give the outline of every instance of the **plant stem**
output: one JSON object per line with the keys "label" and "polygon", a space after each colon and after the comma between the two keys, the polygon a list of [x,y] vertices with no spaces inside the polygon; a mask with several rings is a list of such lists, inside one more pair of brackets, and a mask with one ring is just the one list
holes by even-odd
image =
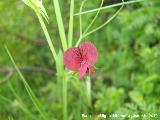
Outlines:
{"label": "plant stem", "polygon": [[[99,9],[93,19],[90,23],[86,29],[83,34],[87,33],[88,31],[94,23],[98,16],[100,12],[100,9]],[[101,0],[101,3],[99,8],[102,8],[104,1],[105,0]]]}
{"label": "plant stem", "polygon": [[[79,15],[79,19],[80,31],[80,39],[82,36],[82,31],[83,33],[82,26],[82,17],[83,16]],[[83,0],[81,6],[80,5],[80,10],[79,10],[81,13],[84,5],[87,0]]]}
{"label": "plant stem", "polygon": [[56,61],[57,55],[55,49],[53,45],[49,34],[45,24],[42,18],[39,14],[37,14],[38,18],[44,33],[46,38],[51,51],[53,55],[55,61]]}
{"label": "plant stem", "polygon": [[120,6],[124,4],[124,5],[136,3],[146,1],[144,0],[135,0],[131,1],[128,1],[123,3],[123,2],[111,5],[106,6],[101,8],[98,8],[90,10],[77,13],[74,15],[76,16],[84,14],[92,13],[100,10],[104,10],[110,8],[116,7]]}
{"label": "plant stem", "polygon": [[57,0],[53,0],[55,11],[57,22],[58,27],[61,40],[62,45],[64,52],[67,48],[67,43],[66,38],[65,31],[62,18],[61,12],[59,4],[59,1]]}
{"label": "plant stem", "polygon": [[67,83],[68,77],[63,77],[63,89],[62,87],[63,91],[62,90],[63,94],[63,120],[67,120],[68,118],[67,104]]}
{"label": "plant stem", "polygon": [[[82,39],[95,32],[102,28],[112,21],[119,13],[122,9],[124,5],[123,3],[122,5],[114,15],[110,17],[107,21],[98,27],[97,27],[89,32],[87,33],[82,34],[78,40],[76,44],[77,47],[80,43]],[[122,0],[123,2],[124,4],[124,0]]]}
{"label": "plant stem", "polygon": [[91,92],[91,81],[90,76],[88,76],[86,82],[87,94],[89,106],[91,107],[92,103]]}
{"label": "plant stem", "polygon": [[78,40],[76,44],[76,46],[77,48],[83,38],[83,34]]}
{"label": "plant stem", "polygon": [[34,93],[29,85],[26,81],[23,75],[16,64],[7,46],[6,45],[4,46],[7,53],[12,63],[20,77],[22,81],[29,96],[36,108],[39,112],[43,119],[46,120],[48,119],[48,116],[44,109],[42,105]]}
{"label": "plant stem", "polygon": [[70,0],[70,15],[69,26],[68,39],[68,47],[70,48],[72,46],[73,36],[73,30],[74,16],[74,0]]}
{"label": "plant stem", "polygon": [[104,23],[98,27],[85,34],[83,37],[85,37],[97,31],[108,24],[109,23],[117,16],[122,9],[124,5],[123,5],[119,8],[121,9],[117,9],[119,10],[112,16]]}

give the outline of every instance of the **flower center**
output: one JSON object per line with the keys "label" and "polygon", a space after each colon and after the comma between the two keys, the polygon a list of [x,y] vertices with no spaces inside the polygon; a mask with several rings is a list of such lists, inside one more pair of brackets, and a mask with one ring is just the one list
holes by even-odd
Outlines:
{"label": "flower center", "polygon": [[83,60],[81,63],[81,65],[83,65],[87,63],[86,60]]}

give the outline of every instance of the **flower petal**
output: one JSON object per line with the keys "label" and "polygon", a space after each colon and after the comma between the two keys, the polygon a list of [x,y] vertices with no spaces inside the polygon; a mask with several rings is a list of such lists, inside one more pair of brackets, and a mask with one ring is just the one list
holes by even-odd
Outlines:
{"label": "flower petal", "polygon": [[64,64],[69,70],[76,71],[80,68],[81,62],[82,61],[80,52],[78,48],[74,47],[73,48],[69,48],[64,54]]}
{"label": "flower petal", "polygon": [[98,55],[97,49],[94,44],[89,41],[84,42],[81,46],[80,44],[80,49],[83,59],[84,60],[89,64],[91,65],[95,63],[97,61]]}
{"label": "flower petal", "polygon": [[89,65],[88,67],[91,72],[95,73],[95,71],[93,67]]}
{"label": "flower petal", "polygon": [[87,71],[88,65],[87,63],[83,64],[82,64],[80,69],[79,76],[81,78],[84,76]]}

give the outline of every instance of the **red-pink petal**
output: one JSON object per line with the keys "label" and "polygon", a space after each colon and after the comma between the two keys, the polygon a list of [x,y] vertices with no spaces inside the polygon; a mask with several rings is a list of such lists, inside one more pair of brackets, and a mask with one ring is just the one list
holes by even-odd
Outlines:
{"label": "red-pink petal", "polygon": [[81,61],[81,55],[79,49],[75,47],[71,48],[70,48],[65,52],[64,53],[64,62],[65,68],[66,66],[69,70],[76,71],[80,68],[81,63],[82,59]]}
{"label": "red-pink petal", "polygon": [[79,73],[79,77],[82,78],[85,74],[87,71],[88,65],[89,64],[85,63],[83,65],[82,63]]}
{"label": "red-pink petal", "polygon": [[92,65],[93,64],[97,61],[98,55],[97,49],[94,44],[93,44],[89,41],[84,42],[81,46],[80,44],[80,47],[81,53],[84,61],[85,59],[87,63],[88,61],[88,64]]}
{"label": "red-pink petal", "polygon": [[88,67],[91,72],[95,73],[95,71],[93,67],[89,65]]}

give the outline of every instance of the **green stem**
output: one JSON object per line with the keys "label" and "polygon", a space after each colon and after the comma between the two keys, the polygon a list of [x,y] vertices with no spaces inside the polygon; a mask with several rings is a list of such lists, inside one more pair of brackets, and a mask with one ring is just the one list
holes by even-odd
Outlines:
{"label": "green stem", "polygon": [[[124,5],[123,3],[122,5],[114,15],[110,17],[107,21],[98,27],[94,29],[89,32],[82,35],[78,40],[76,44],[77,47],[80,43],[82,39],[95,32],[102,28],[112,21],[119,13],[122,9]],[[124,0],[122,0],[122,1],[123,1]]]}
{"label": "green stem", "polygon": [[116,17],[123,7],[123,5],[116,13],[103,24],[96,28],[85,34],[83,37],[85,37],[97,31],[108,24],[110,22]]}
{"label": "green stem", "polygon": [[100,10],[104,10],[110,8],[116,7],[120,6],[124,4],[124,5],[136,3],[141,2],[146,0],[134,0],[132,1],[128,1],[123,3],[123,2],[111,5],[100,8],[98,8],[86,11],[77,13],[76,12],[75,16],[85,14],[92,13]]}
{"label": "green stem", "polygon": [[39,21],[44,33],[46,38],[51,51],[53,55],[55,61],[56,61],[57,55],[55,49],[53,45],[49,34],[45,24],[42,17],[38,14],[37,14]]}
{"label": "green stem", "polygon": [[[82,31],[83,33],[82,28],[82,17],[80,13],[79,17],[79,21],[80,29],[80,39],[82,36]],[[80,11],[81,13],[84,5],[87,0],[83,0],[81,5],[80,7]]]}
{"label": "green stem", "polygon": [[[90,23],[86,29],[83,34],[80,34],[80,38],[78,40],[76,44],[76,47],[78,47],[78,46],[83,38],[83,37],[87,32],[93,24],[94,23],[96,19],[99,14],[100,10],[96,13],[96,14],[93,19]],[[102,0],[101,2],[100,9],[102,7],[104,0]],[[80,24],[81,22],[81,14],[79,15],[80,17]],[[81,8],[80,13],[82,10]]]}
{"label": "green stem", "polygon": [[23,83],[30,98],[37,109],[41,115],[44,120],[47,120],[48,119],[48,115],[47,114],[42,106],[42,105],[38,99],[35,95],[34,93],[27,82],[26,81],[23,75],[16,64],[7,46],[6,45],[4,46],[9,57],[12,63],[20,77]]}
{"label": "green stem", "polygon": [[71,0],[70,7],[70,15],[69,26],[68,39],[68,47],[70,48],[72,46],[73,36],[73,29],[74,15],[74,0]]}
{"label": "green stem", "polygon": [[[93,19],[90,23],[86,29],[83,34],[87,33],[88,31],[94,23],[98,16],[100,12],[100,9],[99,9]],[[104,0],[102,0],[99,8],[102,8],[102,6],[104,2]]]}
{"label": "green stem", "polygon": [[89,105],[91,108],[92,103],[91,92],[91,81],[90,76],[88,76],[86,82],[87,96]]}
{"label": "green stem", "polygon": [[63,92],[62,90],[63,94],[63,120],[67,120],[68,118],[67,104],[67,79],[68,81],[67,77],[64,77],[63,80]]}
{"label": "green stem", "polygon": [[55,11],[57,22],[58,27],[61,40],[62,45],[64,52],[67,48],[67,43],[66,38],[65,31],[62,18],[60,7],[59,2],[58,0],[53,0]]}
{"label": "green stem", "polygon": [[76,44],[76,46],[77,48],[83,38],[83,34],[78,40]]}

